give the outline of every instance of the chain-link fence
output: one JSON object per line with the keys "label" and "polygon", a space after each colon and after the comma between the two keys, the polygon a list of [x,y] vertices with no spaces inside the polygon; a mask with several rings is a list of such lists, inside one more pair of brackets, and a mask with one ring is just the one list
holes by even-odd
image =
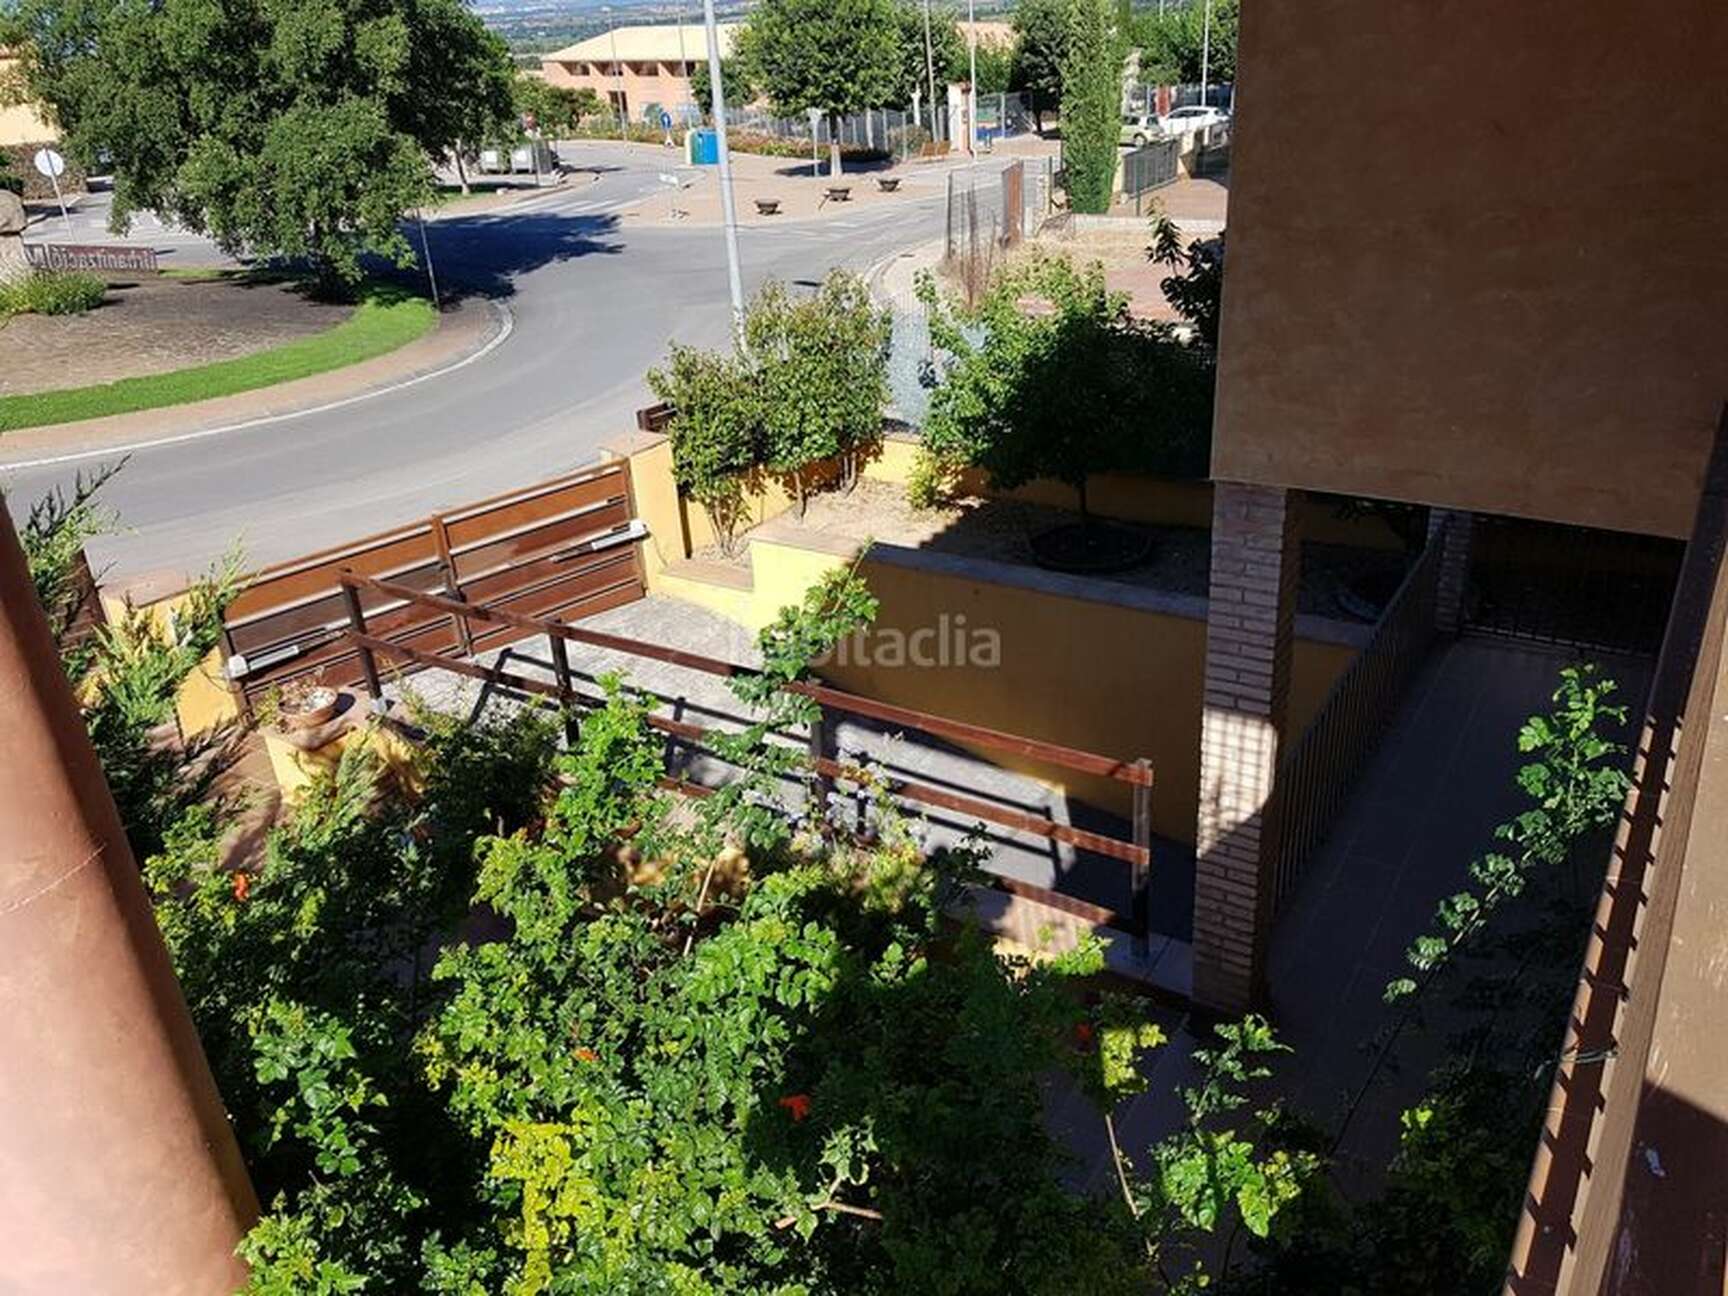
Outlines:
{"label": "chain-link fence", "polygon": [[[924,103],[906,109],[874,108],[840,116],[836,122],[821,112],[791,117],[777,116],[759,107],[728,107],[729,129],[809,144],[814,154],[826,149],[836,137],[842,148],[867,152],[876,151],[899,159],[946,144],[955,149],[966,147],[966,106],[954,113],[945,102],[932,108]],[[988,151],[999,141],[1021,137],[1035,131],[1029,96],[1018,93],[978,95],[977,109],[979,149]]]}
{"label": "chain-link fence", "polygon": [[975,301],[1004,252],[1022,239],[1036,234],[1041,223],[1052,212],[1055,181],[1055,158],[1020,159],[998,170],[959,169],[948,174],[945,209],[944,260],[964,287],[968,302]]}

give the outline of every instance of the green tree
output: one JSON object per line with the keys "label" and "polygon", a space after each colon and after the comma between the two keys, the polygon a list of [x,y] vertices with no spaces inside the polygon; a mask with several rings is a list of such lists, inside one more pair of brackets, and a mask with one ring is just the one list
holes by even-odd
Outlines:
{"label": "green tree", "polygon": [[960,33],[955,12],[945,7],[932,7],[929,17],[929,59],[925,40],[925,12],[921,4],[901,0],[896,6],[901,64],[893,96],[894,103],[909,105],[915,96],[927,104],[931,96],[929,72],[933,68],[938,102],[943,102],[948,84],[965,80],[968,74],[967,46]]}
{"label": "green tree", "polygon": [[1187,4],[1160,12],[1147,11],[1138,15],[1133,25],[1133,40],[1142,52],[1140,79],[1149,84],[1200,84],[1203,71],[1210,86],[1235,80],[1239,0],[1211,0],[1209,48],[1206,35],[1206,0],[1192,0]]}
{"label": "green tree", "polygon": [[533,117],[536,128],[543,137],[555,139],[572,135],[583,116],[596,115],[604,109],[597,92],[588,87],[575,88],[551,85],[541,77],[518,75],[513,82],[513,103],[518,118]]}
{"label": "green tree", "polygon": [[406,265],[414,258],[400,218],[431,195],[433,162],[511,112],[510,73],[504,49],[460,0],[321,0],[307,4],[170,0],[144,5],[121,0],[22,0],[16,16],[27,37],[27,76],[33,94],[51,108],[74,155],[88,164],[105,156],[115,177],[114,227],[123,231],[134,213],[149,210],[210,236],[228,251],[307,260],[327,285],[356,283],[367,252]]}
{"label": "green tree", "polygon": [[1069,39],[1064,53],[1062,115],[1063,157],[1070,207],[1078,213],[1104,213],[1110,206],[1118,160],[1124,44],[1111,0],[1073,0],[1069,12]]}
{"label": "green tree", "polygon": [[765,0],[752,11],[738,41],[738,55],[749,65],[751,80],[765,92],[779,114],[798,117],[813,109],[827,115],[830,128],[830,175],[839,176],[842,168],[838,126],[841,116],[897,100],[906,64],[895,0]]}
{"label": "green tree", "polygon": [[1013,12],[1013,23],[1016,34],[1011,87],[1029,93],[1037,132],[1043,134],[1043,114],[1062,102],[1064,95],[1064,72],[1070,35],[1070,0],[1020,0]]}
{"label": "green tree", "polygon": [[873,305],[867,286],[855,276],[835,270],[812,297],[793,299],[779,283],[769,282],[755,298],[746,314],[746,344],[763,415],[763,466],[788,478],[802,514],[810,486],[809,471],[822,462],[838,459],[847,486],[855,481],[861,456],[880,439],[883,408],[888,397],[887,370],[891,317]]}
{"label": "green tree", "polygon": [[[728,104],[735,107],[750,103],[756,96],[757,92],[751,80],[749,67],[740,57],[723,58],[721,67],[724,89]],[[698,62],[692,81],[692,92],[695,102],[704,116],[712,116],[712,80],[708,61],[704,58]]]}
{"label": "green tree", "polygon": [[1009,91],[1013,86],[1014,54],[1012,48],[992,42],[978,45],[976,61],[977,73],[977,89],[980,94],[995,94]]}
{"label": "green tree", "polygon": [[997,487],[1012,488],[1041,477],[1073,485],[1086,514],[1088,478],[1099,471],[1140,471],[1172,476],[1203,476],[1207,467],[1211,413],[1212,366],[1205,350],[1181,345],[1163,328],[1130,317],[1123,296],[1106,292],[1102,268],[1095,263],[1081,271],[1061,258],[1034,257],[998,271],[977,310],[959,314],[938,299],[933,279],[924,277],[918,291],[931,313],[931,339],[946,363],[924,427],[924,445],[938,464],[982,466]]}

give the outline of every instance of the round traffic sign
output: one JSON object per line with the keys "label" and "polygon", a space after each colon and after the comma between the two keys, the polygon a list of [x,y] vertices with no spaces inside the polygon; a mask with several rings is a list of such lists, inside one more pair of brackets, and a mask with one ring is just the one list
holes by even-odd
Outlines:
{"label": "round traffic sign", "polygon": [[45,177],[57,179],[65,173],[66,165],[64,157],[52,148],[43,148],[36,151],[33,157],[33,163],[37,171]]}

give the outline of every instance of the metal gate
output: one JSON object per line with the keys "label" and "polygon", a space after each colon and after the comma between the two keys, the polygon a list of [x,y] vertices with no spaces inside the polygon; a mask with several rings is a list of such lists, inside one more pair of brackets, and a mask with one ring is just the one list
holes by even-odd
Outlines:
{"label": "metal gate", "polygon": [[1139,214],[1139,199],[1148,192],[1172,183],[1177,179],[1180,141],[1173,138],[1153,140],[1141,147],[1130,150],[1123,158],[1123,196],[1136,199],[1136,214]]}
{"label": "metal gate", "polygon": [[1652,655],[1659,650],[1686,546],[1681,540],[1481,514],[1475,516],[1463,616],[1466,628],[1477,633],[1580,648]]}

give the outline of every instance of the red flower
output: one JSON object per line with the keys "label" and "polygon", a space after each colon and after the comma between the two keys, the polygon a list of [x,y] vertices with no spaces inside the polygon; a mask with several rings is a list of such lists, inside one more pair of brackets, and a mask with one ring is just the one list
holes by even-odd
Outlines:
{"label": "red flower", "polygon": [[778,1105],[789,1112],[794,1123],[799,1123],[806,1119],[809,1113],[811,1102],[809,1095],[804,1093],[796,1093],[779,1098]]}
{"label": "red flower", "polygon": [[1074,1035],[1077,1045],[1084,1050],[1090,1048],[1094,1039],[1094,1028],[1089,1022],[1080,1022],[1074,1026]]}
{"label": "red flower", "polygon": [[233,897],[238,902],[244,902],[248,899],[250,887],[250,875],[243,871],[235,871],[232,875],[231,884]]}
{"label": "red flower", "polygon": [[586,1047],[580,1047],[575,1050],[575,1057],[580,1061],[586,1063],[593,1063],[598,1061],[598,1055],[593,1049]]}

